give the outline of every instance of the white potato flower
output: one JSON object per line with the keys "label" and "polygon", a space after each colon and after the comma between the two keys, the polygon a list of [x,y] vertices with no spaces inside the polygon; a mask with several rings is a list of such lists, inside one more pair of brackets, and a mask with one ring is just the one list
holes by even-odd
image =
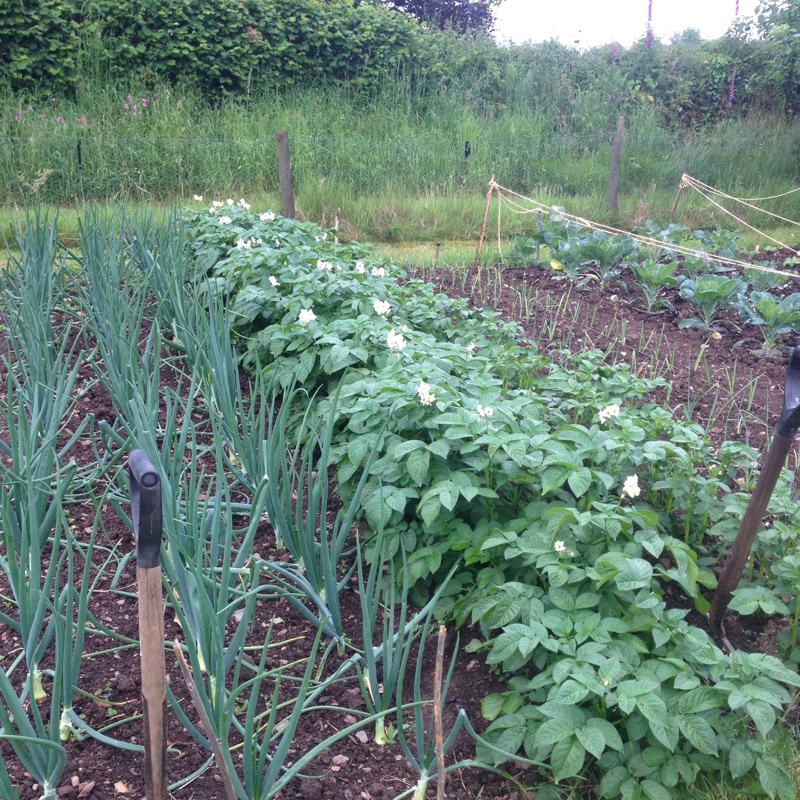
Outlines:
{"label": "white potato flower", "polygon": [[601,410],[598,415],[601,423],[606,423],[610,418],[614,417],[618,417],[620,414],[620,405],[613,404],[608,406]]}
{"label": "white potato flower", "polygon": [[419,384],[417,391],[418,396],[422,405],[425,406],[431,405],[435,400],[435,394],[430,392],[431,386],[424,381]]}
{"label": "white potato flower", "polygon": [[634,475],[626,478],[623,487],[623,494],[627,494],[629,497],[634,498],[640,495],[641,491],[638,481],[638,476]]}
{"label": "white potato flower", "polygon": [[393,351],[398,352],[406,348],[407,342],[402,334],[395,333],[395,329],[392,329],[387,336],[387,346]]}
{"label": "white potato flower", "polygon": [[388,301],[382,300],[375,300],[373,303],[373,309],[378,315],[382,317],[386,317],[391,311],[391,307]]}
{"label": "white potato flower", "polygon": [[317,319],[317,318],[312,309],[301,309],[298,317],[298,321],[302,324],[307,324]]}

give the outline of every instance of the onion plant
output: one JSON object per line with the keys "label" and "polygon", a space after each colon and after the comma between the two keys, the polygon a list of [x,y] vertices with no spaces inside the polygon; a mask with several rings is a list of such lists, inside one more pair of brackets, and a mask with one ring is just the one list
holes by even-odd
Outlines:
{"label": "onion plant", "polygon": [[[331,462],[330,451],[338,400],[338,389],[331,401],[323,432],[314,428],[313,405],[306,410],[293,438],[293,451],[287,450],[290,426],[290,416],[297,391],[291,391],[284,395],[280,408],[274,420],[270,420],[267,443],[266,484],[265,508],[279,544],[287,550],[293,559],[290,563],[269,565],[278,583],[288,591],[298,587],[317,608],[319,613],[314,624],[322,625],[335,639],[341,650],[344,645],[344,632],[338,594],[350,579],[352,569],[340,578],[338,572],[356,515],[360,508],[363,490],[383,436],[379,434],[356,487],[336,517],[330,530],[327,519],[329,492],[328,468]],[[309,612],[299,608],[310,620]]]}
{"label": "onion plant", "polygon": [[58,299],[61,269],[55,266],[55,227],[32,226],[16,237],[24,260],[10,263],[7,269],[0,272],[0,286],[10,357],[3,357],[6,374],[7,391],[0,401],[1,424],[8,430],[8,441],[0,440],[0,451],[7,459],[0,469],[19,515],[27,513],[38,519],[38,535],[41,543],[47,539],[60,501],[54,501],[52,487],[65,483],[63,471],[75,468],[62,466],[70,449],[83,432],[88,420],[83,420],[62,445],[58,444],[59,435],[65,432],[65,421],[74,407],[77,382],[83,356],[75,344],[68,344],[70,327],[63,331],[59,345],[52,325]]}
{"label": "onion plant", "polygon": [[[32,692],[33,677],[29,674],[21,696],[17,695],[5,671],[0,671],[0,738],[7,740],[23,767],[41,787],[41,800],[56,800],[57,788],[66,763],[66,753],[60,741],[60,685],[55,681],[52,691],[48,722],[45,721],[37,703],[25,704],[24,697]],[[0,789],[4,784],[3,778],[8,776],[0,776]]]}
{"label": "onion plant", "polygon": [[267,471],[269,446],[267,424],[270,396],[274,407],[279,397],[272,391],[270,380],[257,365],[246,394],[242,388],[239,361],[231,344],[231,325],[219,298],[208,298],[208,307],[189,330],[183,333],[184,341],[189,343],[189,352],[196,351],[195,369],[200,379],[200,388],[215,426],[215,435],[221,436],[226,444],[226,467],[240,481],[247,491],[253,492]]}
{"label": "onion plant", "polygon": [[[0,759],[0,796],[7,798],[10,800],[18,800],[19,796],[15,788],[12,783],[4,762]],[[0,733],[0,739],[8,738],[4,734]]]}
{"label": "onion plant", "polygon": [[[229,486],[207,484],[204,499],[199,499],[201,476],[195,469],[191,472],[184,502],[184,520],[164,520],[169,545],[162,565],[171,588],[171,602],[187,643],[178,660],[189,659],[184,671],[190,680],[193,699],[204,725],[204,737],[192,725],[189,729],[200,744],[213,749],[230,798],[273,798],[301,769],[301,762],[295,760],[290,770],[286,761],[299,721],[312,689],[321,688],[313,678],[318,669],[317,654],[323,626],[319,630],[302,678],[298,681],[296,697],[288,703],[291,709],[288,719],[279,713],[284,707],[279,700],[280,684],[293,680],[284,674],[292,664],[268,669],[271,627],[262,645],[259,662],[249,662],[244,645],[248,633],[254,630],[256,599],[274,595],[274,587],[261,580],[262,562],[253,557],[254,541],[264,510],[268,486],[266,479],[259,485],[249,510],[249,524],[240,539],[233,525],[236,507],[231,501]],[[235,766],[239,761],[230,742],[232,732],[242,735],[243,777],[239,778]],[[258,705],[264,696],[263,683],[275,681],[265,711]],[[331,743],[329,739],[301,760],[303,766]],[[215,449],[217,472],[223,472],[222,442]],[[205,547],[183,547],[191,536],[203,541]],[[180,717],[188,722],[185,708]],[[346,730],[350,733],[365,722]]]}
{"label": "onion plant", "polygon": [[[0,524],[4,552],[0,557],[0,564],[7,577],[17,609],[18,618],[2,612],[0,618],[20,634],[26,663],[31,675],[35,701],[39,702],[45,699],[38,665],[54,634],[53,619],[49,612],[48,603],[53,594],[55,580],[62,563],[62,539],[63,521],[61,515],[54,513],[52,517],[37,514],[36,501],[43,492],[29,480],[22,491],[14,492],[0,484]],[[57,511],[68,489],[73,469],[62,471],[59,485],[48,497]],[[48,546],[48,539],[41,536],[44,528],[53,535]],[[5,473],[2,480],[9,480],[10,475]]]}
{"label": "onion plant", "polygon": [[[358,666],[365,706],[372,713],[389,711],[395,704],[395,695],[402,659],[409,637],[404,635],[407,624],[409,575],[408,567],[404,557],[402,568],[402,579],[399,585],[393,563],[387,563],[383,542],[383,535],[380,531],[374,550],[373,561],[365,584],[360,549],[357,555],[359,596],[361,600],[362,631],[364,646],[364,667]],[[374,740],[377,745],[384,745],[394,741],[395,731],[387,727],[385,717],[381,716],[376,720]],[[380,637],[381,647],[374,647],[377,632]]]}
{"label": "onion plant", "polygon": [[146,299],[143,287],[136,285],[136,273],[130,268],[127,257],[127,241],[111,221],[89,208],[80,226],[81,280],[76,282],[76,291],[85,308],[89,329],[96,341],[101,364],[94,362],[99,378],[126,419],[129,402],[136,402],[134,397],[137,393],[149,403],[151,409],[157,402],[159,383],[160,339],[156,333],[147,340],[143,352],[139,352],[146,320]]}
{"label": "onion plant", "polygon": [[199,378],[197,400],[203,402],[217,425],[215,434],[223,436],[226,443],[226,466],[248,491],[253,492],[264,474],[266,463],[266,399],[271,393],[261,371],[257,369],[245,400],[240,377],[239,361],[231,344],[231,327],[228,315],[219,298],[207,295],[205,304],[198,303],[196,297],[197,287],[191,284],[189,255],[183,234],[184,222],[176,212],[168,221],[168,237],[154,224],[151,216],[130,221],[131,261],[145,276],[158,304],[158,315],[165,327],[171,330],[172,338],[163,338],[164,343],[183,352],[192,374]]}
{"label": "onion plant", "polygon": [[[395,800],[412,795],[412,800],[421,800],[425,798],[429,783],[435,779],[442,785],[444,774],[467,767],[475,767],[497,773],[516,784],[524,795],[525,790],[512,776],[485,763],[474,759],[462,759],[445,767],[444,772],[440,772],[442,760],[451,749],[463,728],[478,746],[506,758],[512,758],[521,763],[533,766],[542,766],[535,762],[508,753],[483,739],[473,728],[464,709],[460,709],[455,721],[446,738],[441,731],[438,738],[432,723],[426,725],[424,708],[431,702],[423,699],[422,695],[424,655],[426,643],[431,637],[430,625],[432,620],[428,618],[419,630],[419,640],[413,684],[413,702],[409,704],[413,710],[413,722],[407,727],[404,722],[403,690],[412,650],[410,639],[403,651],[396,696],[398,742],[408,762],[420,775],[415,786],[400,795]],[[445,705],[458,651],[458,643],[456,643],[447,672],[439,689],[439,708],[433,710],[433,714],[440,718]],[[413,739],[407,734],[413,731]],[[437,672],[442,665],[437,664]]]}
{"label": "onion plant", "polygon": [[[180,644],[176,642],[174,648],[198,714],[208,732],[228,800],[269,800],[279,795],[292,780],[302,776],[312,762],[336,743],[375,721],[376,716],[350,710],[351,714],[361,718],[318,743],[298,758],[292,748],[302,716],[320,710],[343,712],[340,706],[321,709],[311,704],[321,692],[331,692],[342,679],[342,673],[353,666],[350,660],[331,677],[321,682],[313,678],[318,669],[317,658],[323,630],[318,630],[301,678],[293,678],[286,672],[300,662],[269,668],[266,660],[271,647],[272,626],[267,630],[259,664],[251,664],[240,658],[236,665],[233,687],[227,695],[220,724],[215,723],[207,708],[208,691],[202,686],[203,680],[186,663]],[[280,694],[283,684],[293,682],[296,688],[291,699],[281,701]],[[234,728],[243,737],[241,746],[232,746],[228,734]],[[249,669],[254,677],[239,682],[242,667]],[[272,683],[271,691],[263,691],[264,682]],[[236,763],[242,763],[241,776],[236,769]],[[235,757],[235,751],[241,747],[240,759]],[[262,699],[266,701],[265,708],[261,708]]]}
{"label": "onion plant", "polygon": [[[168,577],[178,618],[196,659],[192,666],[210,674],[212,692],[223,692],[225,679],[242,647],[249,623],[254,613],[257,589],[250,586],[252,579],[251,563],[254,540],[261,518],[265,500],[266,484],[260,486],[250,508],[250,520],[242,540],[238,538],[233,526],[236,509],[231,501],[229,487],[223,482],[219,486],[215,480],[203,485],[202,474],[195,468],[191,473],[184,500],[185,520],[164,521],[169,545],[162,566]],[[232,621],[236,623],[233,638],[228,628]],[[223,461],[217,451],[217,467]]]}
{"label": "onion plant", "polygon": [[[105,499],[105,495],[97,501],[96,518],[88,542],[81,544],[66,525],[64,570],[66,577],[62,588],[57,592],[55,608],[56,642],[55,665],[50,674],[61,686],[62,710],[60,720],[60,737],[62,741],[84,738],[88,735],[106,744],[138,752],[143,751],[141,746],[109,738],[103,731],[92,728],[74,711],[73,702],[78,688],[82,664],[85,653],[85,640],[90,619],[89,600],[99,581],[104,575],[113,555],[109,555],[103,564],[95,564],[94,558],[97,530]],[[80,570],[75,558],[78,553],[82,554],[83,564]],[[93,579],[92,574],[93,566],[97,568]]]}
{"label": "onion plant", "polygon": [[184,220],[178,210],[172,210],[164,227],[156,224],[153,214],[140,215],[128,221],[126,230],[130,245],[130,262],[145,278],[156,300],[158,313],[166,330],[171,331],[171,337],[165,336],[166,340],[172,348],[186,353],[190,363],[196,363],[202,355],[203,332],[207,326],[206,319],[208,311],[197,300],[196,290],[187,288],[191,280],[191,266]]}
{"label": "onion plant", "polygon": [[[6,435],[0,442],[0,518],[4,548],[2,560],[18,610],[18,618],[3,613],[2,620],[20,633],[36,699],[43,700],[38,664],[53,635],[53,620],[46,607],[53,595],[54,580],[60,565],[62,520],[58,517],[72,488],[76,467],[65,463],[68,451],[82,433],[84,422],[61,445],[58,438],[65,433],[65,421],[74,407],[74,396],[82,355],[64,339],[57,347],[51,323],[57,295],[51,229],[32,228],[18,241],[30,260],[10,267],[0,277],[4,291],[3,303],[7,324],[7,340],[14,359],[2,358],[6,371],[6,391],[0,399],[0,424]],[[47,566],[43,566],[45,556],[50,557]]]}

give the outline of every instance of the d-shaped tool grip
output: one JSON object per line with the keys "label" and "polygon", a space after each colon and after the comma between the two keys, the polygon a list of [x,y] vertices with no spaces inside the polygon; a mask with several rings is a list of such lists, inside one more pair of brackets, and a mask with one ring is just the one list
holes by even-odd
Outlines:
{"label": "d-shaped tool grip", "polygon": [[160,566],[160,552],[162,533],[162,502],[160,478],[158,472],[145,451],[137,449],[131,452],[128,459],[128,466],[132,515],[137,552],[137,563],[139,568],[148,569]]}
{"label": "d-shaped tool grip", "polygon": [[776,431],[779,436],[786,439],[793,439],[800,426],[800,345],[793,350],[786,376],[783,409]]}

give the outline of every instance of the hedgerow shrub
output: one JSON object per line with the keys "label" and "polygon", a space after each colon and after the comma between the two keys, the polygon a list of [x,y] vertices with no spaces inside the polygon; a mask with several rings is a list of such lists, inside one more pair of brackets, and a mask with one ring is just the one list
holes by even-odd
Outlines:
{"label": "hedgerow shrub", "polygon": [[310,0],[218,0],[212,3],[177,0],[158,2],[95,0],[83,4],[72,0],[40,0],[24,4],[10,3],[0,10],[0,52],[5,80],[14,90],[46,83],[48,89],[67,89],[82,78],[80,67],[90,49],[114,77],[123,77],[133,71],[149,71],[169,80],[197,84],[209,95],[220,92],[246,93],[252,89],[282,89],[299,84],[352,82],[356,87],[374,88],[387,73],[402,72],[413,62],[424,65],[426,57],[421,28],[413,19],[380,6],[343,0],[321,3]]}

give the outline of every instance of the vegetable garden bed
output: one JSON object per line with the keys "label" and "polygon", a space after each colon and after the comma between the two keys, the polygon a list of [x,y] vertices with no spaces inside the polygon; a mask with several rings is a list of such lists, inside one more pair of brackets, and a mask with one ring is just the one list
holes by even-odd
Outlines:
{"label": "vegetable garden bed", "polygon": [[[725,631],[739,652],[726,654],[703,629],[718,563],[733,537],[757,475],[758,455],[779,413],[791,332],[774,332],[768,348],[747,341],[732,301],[695,326],[689,291],[665,285],[660,304],[636,302],[634,271],[624,263],[612,279],[582,259],[571,278],[561,269],[527,267],[409,276],[365,246],[335,243],[334,232],[250,211],[243,201],[154,225],[146,216],[103,222],[87,209],[77,253],[58,247],[55,225],[32,218],[4,279],[3,526],[0,655],[5,673],[2,796],[143,797],[135,575],[125,467],[126,452],[142,447],[159,466],[164,496],[165,619],[169,681],[168,776],[175,797],[224,798],[226,778],[238,797],[386,797],[434,795],[438,778],[433,694],[443,690],[442,740],[448,765],[447,796],[508,797],[528,786],[547,796],[700,797],[712,785],[753,788],[784,799],[796,794],[797,672],[798,521],[791,473],[781,479]],[[170,647],[182,646],[210,721],[202,726]],[[438,677],[435,618],[450,626]],[[209,763],[208,724],[221,742],[223,767]]]}

